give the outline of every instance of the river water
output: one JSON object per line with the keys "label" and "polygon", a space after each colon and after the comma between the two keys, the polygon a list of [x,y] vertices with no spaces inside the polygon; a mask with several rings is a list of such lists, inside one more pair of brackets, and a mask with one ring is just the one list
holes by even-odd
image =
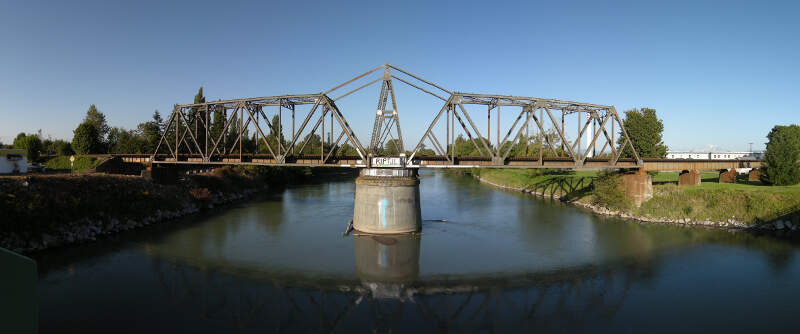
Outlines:
{"label": "river water", "polygon": [[423,234],[413,237],[341,236],[347,222],[352,218],[354,183],[350,180],[295,186],[273,192],[224,210],[115,236],[96,242],[38,254],[40,327],[42,333],[84,332],[121,333],[382,332],[529,332],[536,330],[576,332],[794,332],[800,325],[797,304],[800,291],[800,242],[771,236],[711,229],[639,224],[594,215],[560,203],[488,187],[468,177],[426,171],[421,173]]}

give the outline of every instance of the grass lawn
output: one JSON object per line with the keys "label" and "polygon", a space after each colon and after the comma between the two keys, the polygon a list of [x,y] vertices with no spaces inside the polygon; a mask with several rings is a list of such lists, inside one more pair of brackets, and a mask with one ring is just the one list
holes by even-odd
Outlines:
{"label": "grass lawn", "polygon": [[[68,156],[56,156],[44,162],[45,167],[50,170],[70,170],[70,162]],[[97,159],[88,157],[76,157],[75,161],[73,165],[73,171],[78,172],[83,171],[90,168],[93,168],[98,161]]]}
{"label": "grass lawn", "polygon": [[522,188],[547,195],[566,196],[569,198],[577,198],[586,194],[586,192],[591,190],[591,184],[598,172],[594,171],[568,171],[536,169],[474,169],[470,172],[490,182],[497,184],[519,188]]}
{"label": "grass lawn", "polygon": [[[670,182],[678,183],[679,172],[660,172],[654,176],[652,180],[654,184]],[[719,176],[719,171],[701,171],[701,182],[718,182]]]}
{"label": "grass lawn", "polygon": [[[734,184],[719,184],[717,171],[701,172],[701,186],[677,186],[678,172],[661,172],[654,176],[654,197],[637,208],[626,209],[631,213],[642,216],[658,217],[674,219],[687,218],[694,220],[703,220],[722,221],[730,219],[752,223],[759,221],[769,221],[800,210],[800,185],[788,186],[767,186],[760,183],[741,180]],[[588,202],[592,201],[592,183],[599,172],[593,171],[569,171],[510,169],[476,169],[471,172],[493,183],[525,189],[549,195],[567,196],[568,199]]]}

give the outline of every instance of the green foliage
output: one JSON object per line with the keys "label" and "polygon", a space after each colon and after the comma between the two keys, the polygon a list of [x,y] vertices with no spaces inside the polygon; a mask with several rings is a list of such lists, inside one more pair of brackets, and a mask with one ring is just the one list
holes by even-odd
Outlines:
{"label": "green foliage", "polygon": [[[285,139],[283,131],[277,115],[272,117],[271,123],[272,127],[269,128],[269,131],[266,137],[266,140],[275,154],[279,154],[277,153],[279,142],[280,142],[281,147],[285,148],[288,144]],[[258,153],[269,153],[269,149],[264,145],[263,140],[259,140],[256,144]]]}
{"label": "green foliage", "polygon": [[619,174],[612,172],[601,172],[594,181],[593,200],[593,204],[615,209],[621,209],[623,210],[631,207],[631,200],[625,193],[621,186],[622,180]]}
{"label": "green foliage", "polygon": [[341,146],[339,150],[339,155],[344,156],[358,156],[358,152],[354,147],[349,144],[346,143],[342,145]]}
{"label": "green foliage", "polygon": [[[625,118],[623,122],[623,126],[627,132],[633,146],[640,158],[661,158],[666,157],[667,147],[662,140],[662,134],[664,129],[662,120],[658,119],[656,113],[656,109],[646,108],[641,108],[641,110],[635,109],[625,111]],[[620,130],[620,134],[617,142],[623,150],[622,157],[629,158],[633,158],[634,156],[628,145],[621,147],[625,142],[624,134]]]}
{"label": "green foliage", "polygon": [[[296,146],[297,147],[296,154],[307,155],[320,155],[320,150],[321,140],[320,136],[316,134],[311,133],[306,135],[303,141],[297,143]],[[328,150],[330,146],[327,142],[325,146]],[[302,148],[302,151],[299,149]]]}
{"label": "green foliage", "polygon": [[[104,146],[106,142],[106,138],[110,132],[110,128],[107,122],[105,115],[97,109],[95,105],[91,104],[88,109],[85,117],[82,123],[87,123],[92,124],[95,128],[97,133],[96,136],[96,141]],[[94,153],[104,153],[100,152],[103,148],[102,146],[97,148],[98,151]]]}
{"label": "green foliage", "polygon": [[27,159],[32,162],[38,160],[40,155],[43,148],[42,142],[39,136],[31,134],[32,135],[25,135],[24,133],[20,133],[15,139],[13,145],[14,148],[25,149],[27,154]]}
{"label": "green foliage", "polygon": [[390,139],[385,142],[383,152],[382,150],[381,154],[386,155],[390,155],[392,156],[397,155],[402,152],[401,151],[401,143],[399,139]]}
{"label": "green foliage", "polygon": [[71,145],[74,151],[79,154],[93,154],[100,153],[101,148],[101,144],[99,141],[98,129],[91,123],[87,122],[83,122],[74,130],[74,134]]}
{"label": "green foliage", "polygon": [[[225,117],[225,113],[224,109],[219,105],[213,113],[211,125],[209,129],[210,134],[211,138],[210,143],[218,139],[223,130],[226,119]],[[209,145],[213,147],[213,143]],[[212,148],[210,146],[209,150]],[[219,144],[222,145],[222,143]]]}
{"label": "green foliage", "polygon": [[428,148],[423,144],[420,148],[417,153],[417,156],[432,156],[436,155],[435,151],[432,149]]}
{"label": "green foliage", "polygon": [[[201,129],[204,127],[205,120],[209,118],[208,111],[203,108],[198,107],[194,107],[191,111],[192,118],[191,116],[189,119],[190,126],[193,130],[194,128]],[[203,87],[201,86],[198,91],[193,100],[193,104],[201,104],[206,102],[206,99],[203,94]],[[206,139],[205,135],[205,131],[199,131],[195,134],[197,143],[199,144],[201,148],[205,146]],[[188,140],[191,142],[191,139]]]}
{"label": "green foliage", "polygon": [[[474,144],[469,138],[465,138],[461,133],[455,139],[453,146],[453,151],[456,156],[486,156],[487,154],[485,147],[482,144],[480,138],[475,138]],[[491,150],[493,147],[488,139],[484,138],[483,139]],[[478,148],[474,147],[477,145]]]}
{"label": "green foliage", "polygon": [[42,143],[43,147],[43,152],[52,155],[57,155],[66,156],[74,154],[74,153],[69,142],[60,139],[54,140],[49,139],[45,139]]}
{"label": "green foliage", "polygon": [[138,130],[126,130],[122,128],[114,127],[109,134],[109,139],[108,143],[109,147],[109,153],[122,154],[148,153],[153,151],[150,148],[150,144],[144,136]]}
{"label": "green foliage", "polygon": [[[151,121],[140,123],[137,127],[135,134],[140,137],[139,140],[141,153],[154,153],[163,132],[164,123],[158,110],[155,110]],[[135,153],[133,152],[122,152],[125,153]]]}
{"label": "green foliage", "polygon": [[770,132],[767,137],[769,139],[764,156],[764,165],[761,169],[761,182],[772,185],[791,185],[800,183],[800,165],[797,160],[800,160],[800,126],[794,124],[787,126],[775,126]]}

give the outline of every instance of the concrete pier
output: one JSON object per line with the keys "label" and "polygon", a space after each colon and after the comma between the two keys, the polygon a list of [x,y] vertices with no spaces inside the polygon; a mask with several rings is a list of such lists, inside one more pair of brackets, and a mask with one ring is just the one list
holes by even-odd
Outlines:
{"label": "concrete pier", "polygon": [[736,183],[737,174],[736,170],[732,168],[733,169],[725,169],[720,171],[719,178],[719,183]]}
{"label": "concrete pier", "polygon": [[685,170],[680,173],[679,177],[678,186],[699,186],[701,183],[701,175],[699,171],[694,169],[692,170]]}
{"label": "concrete pier", "polygon": [[652,198],[653,194],[652,177],[643,169],[639,169],[634,171],[626,171],[622,173],[622,182],[621,186],[627,195],[633,199],[633,203],[638,207],[644,202]]}
{"label": "concrete pier", "polygon": [[356,181],[353,222],[354,229],[363,232],[375,234],[398,234],[421,231],[421,214],[420,205],[419,182],[416,169],[390,168],[366,168],[361,170]]}
{"label": "concrete pier", "polygon": [[760,170],[755,168],[754,168],[750,170],[748,174],[748,181],[755,182],[761,181],[760,180]]}

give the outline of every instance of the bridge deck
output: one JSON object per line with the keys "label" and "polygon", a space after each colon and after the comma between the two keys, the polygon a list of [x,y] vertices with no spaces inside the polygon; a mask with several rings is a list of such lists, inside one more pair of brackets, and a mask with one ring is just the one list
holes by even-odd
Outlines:
{"label": "bridge deck", "polygon": [[[638,165],[634,159],[619,159],[616,164],[612,166],[608,158],[588,158],[582,164],[578,165],[570,158],[562,157],[546,157],[541,159],[530,157],[507,158],[502,165],[493,163],[490,157],[456,157],[452,162],[443,156],[423,156],[415,158],[407,167],[414,168],[504,168],[531,169],[538,168],[588,170],[609,169],[644,169],[650,171],[714,170],[737,168],[757,168],[761,166],[761,161],[755,160],[722,160],[700,159],[659,159],[655,158],[643,159],[643,165]],[[156,156],[154,160],[150,155],[142,154],[126,154],[118,156],[127,162],[144,163],[151,163],[163,165],[177,164],[190,165],[249,165],[299,167],[342,167],[357,168],[366,167],[365,163],[359,156],[351,156],[331,157],[323,163],[319,156],[299,156],[286,158],[287,163],[280,163],[270,155],[264,154],[240,155],[232,155],[221,158],[216,161],[205,162],[198,156],[188,154],[180,156],[176,159],[166,156]]]}

